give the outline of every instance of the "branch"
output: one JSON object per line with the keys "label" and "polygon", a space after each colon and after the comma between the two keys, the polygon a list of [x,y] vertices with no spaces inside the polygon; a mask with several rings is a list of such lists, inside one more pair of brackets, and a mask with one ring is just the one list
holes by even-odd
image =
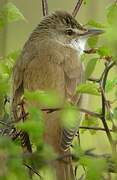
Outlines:
{"label": "branch", "polygon": [[100,81],[100,85],[102,100],[102,117],[101,119],[106,132],[108,138],[112,148],[112,151],[115,152],[116,150],[115,143],[114,145],[113,139],[107,124],[105,116],[106,112],[106,107],[105,92],[105,87],[107,78],[109,71],[115,64],[115,62],[110,62],[110,64],[109,62],[105,68],[104,72],[102,74]]}
{"label": "branch", "polygon": [[43,16],[49,15],[48,14],[48,4],[47,0],[42,0],[42,6]]}
{"label": "branch", "polygon": [[111,62],[107,65],[105,69],[101,80],[103,85],[104,90],[105,92],[105,87],[108,74],[110,69],[114,66],[115,66],[116,63],[112,61],[113,62]]}
{"label": "branch", "polygon": [[82,4],[83,0],[78,0],[78,1],[72,13],[72,16],[75,18]]}
{"label": "branch", "polygon": [[[90,150],[86,150],[84,153],[84,156],[88,156],[92,158],[97,158],[95,159],[100,158],[102,158],[106,160],[108,167],[107,166],[108,172],[113,173],[117,173],[117,169],[116,164],[113,160],[110,154],[96,154],[92,152],[94,149],[88,149]],[[69,153],[68,154],[62,155],[55,159],[55,161],[62,161],[65,159],[63,158],[70,157],[75,161],[79,161],[80,159],[80,154],[79,157],[77,153],[77,157],[75,154]],[[47,162],[50,163],[52,162]],[[65,163],[67,163],[66,161]]]}
{"label": "branch", "polygon": [[[97,113],[98,112],[93,112],[86,109],[80,108],[80,109],[76,107],[73,107],[73,109],[75,109],[83,113],[85,113],[98,118],[101,118],[101,114]],[[47,113],[51,113],[57,111],[63,110],[63,108],[43,108],[40,110],[47,112]]]}

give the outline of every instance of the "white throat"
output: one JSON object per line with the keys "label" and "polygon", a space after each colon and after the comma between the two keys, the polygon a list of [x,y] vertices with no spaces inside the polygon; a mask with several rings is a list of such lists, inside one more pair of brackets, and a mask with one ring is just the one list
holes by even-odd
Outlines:
{"label": "white throat", "polygon": [[70,46],[71,46],[77,50],[80,55],[82,55],[84,50],[85,50],[85,49],[87,38],[82,38],[78,40],[74,39],[71,41]]}

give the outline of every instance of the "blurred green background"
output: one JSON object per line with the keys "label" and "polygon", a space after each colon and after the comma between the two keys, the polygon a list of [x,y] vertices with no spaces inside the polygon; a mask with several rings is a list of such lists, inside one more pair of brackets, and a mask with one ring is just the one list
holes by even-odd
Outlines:
{"label": "blurred green background", "polygon": [[[13,0],[9,1],[5,0],[0,0],[0,7],[5,3],[9,2],[13,2],[16,6],[19,9],[26,19],[26,21],[20,21],[9,24],[1,31],[0,32],[0,57],[4,56],[13,51],[17,49],[21,49],[23,46],[26,40],[28,39],[29,35],[35,27],[39,23],[42,16],[41,0]],[[105,13],[107,6],[113,1],[111,0],[88,0],[86,4],[82,6],[79,13],[76,18],[80,23],[85,24],[90,20],[93,19],[102,24],[106,23],[106,13]],[[106,139],[106,134],[103,132],[97,132],[96,134],[92,135],[87,131],[81,135],[81,146],[85,149],[96,147],[97,152],[106,152],[110,150],[110,146],[107,137]],[[48,0],[49,7],[49,11],[51,12],[55,10],[65,10],[71,13],[73,9],[77,1],[78,0],[61,0],[57,1],[53,0]],[[92,110],[92,107],[96,109],[97,103],[99,107],[99,101],[98,103],[96,99],[95,102],[93,97],[93,99],[90,107]],[[99,73],[101,71],[100,67],[95,71]]]}

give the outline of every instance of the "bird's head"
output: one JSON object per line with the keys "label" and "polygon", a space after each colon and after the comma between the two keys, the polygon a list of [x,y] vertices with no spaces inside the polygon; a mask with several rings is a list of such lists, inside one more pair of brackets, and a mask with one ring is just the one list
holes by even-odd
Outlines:
{"label": "bird's head", "polygon": [[105,31],[98,29],[87,29],[82,26],[82,25],[77,22],[75,18],[70,14],[64,11],[57,11],[49,15],[43,19],[39,25],[40,29],[44,31],[45,35],[48,35],[50,38],[55,39],[65,44],[69,44],[74,47],[77,48],[77,46],[81,46],[81,49],[85,47],[86,41],[90,36],[95,36],[103,33]]}

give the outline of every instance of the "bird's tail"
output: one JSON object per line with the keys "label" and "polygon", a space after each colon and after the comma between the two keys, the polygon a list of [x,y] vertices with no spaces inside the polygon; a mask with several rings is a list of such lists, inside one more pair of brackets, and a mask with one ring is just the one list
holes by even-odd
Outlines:
{"label": "bird's tail", "polygon": [[54,165],[56,176],[56,180],[75,180],[75,178],[72,165],[72,161],[71,157],[66,157],[68,156],[63,155],[64,158],[63,159],[61,155],[60,159],[57,160]]}
{"label": "bird's tail", "polygon": [[[44,114],[45,126],[44,143],[45,142],[51,146],[56,154],[57,154],[58,158],[55,160],[50,164],[48,165],[52,167],[52,170],[54,178],[50,178],[53,180],[75,180],[73,171],[72,162],[72,157],[70,157],[70,149],[68,149],[65,151],[62,149],[60,141],[61,137],[61,130],[59,118],[60,116],[60,112],[58,111],[56,112],[46,114],[48,113],[46,113]],[[46,176],[45,173],[44,175]]]}

